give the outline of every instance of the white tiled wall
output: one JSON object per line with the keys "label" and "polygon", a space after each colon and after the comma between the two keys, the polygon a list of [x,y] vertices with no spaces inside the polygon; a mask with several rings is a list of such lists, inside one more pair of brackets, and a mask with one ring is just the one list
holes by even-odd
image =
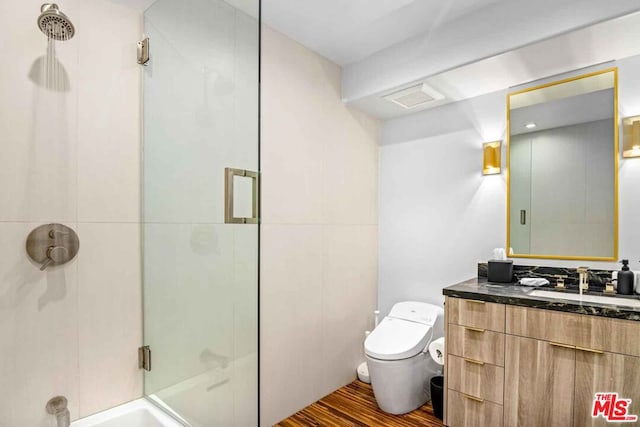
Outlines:
{"label": "white tiled wall", "polygon": [[[58,84],[46,86],[42,69],[48,41],[35,25],[42,1],[0,2],[0,24],[6,37],[0,48],[3,64],[0,68],[0,236],[0,381],[0,426],[49,426],[52,418],[43,410],[48,399],[59,394],[66,396],[74,419],[141,396],[143,379],[137,368],[136,348],[141,344],[140,225],[140,69],[135,60],[136,42],[142,33],[141,13],[105,0],[66,0],[59,5],[76,25],[77,33],[72,40],[56,44]],[[34,227],[48,222],[62,222],[79,232],[80,252],[71,263],[42,272],[28,260],[24,247],[26,237]]]}
{"label": "white tiled wall", "polygon": [[262,63],[261,156],[263,216],[261,243],[261,425],[271,425],[355,379],[356,366],[364,360],[362,349],[365,330],[372,328],[373,311],[376,305],[377,256],[377,184],[379,122],[343,106],[340,97],[341,68],[267,26],[262,28]]}

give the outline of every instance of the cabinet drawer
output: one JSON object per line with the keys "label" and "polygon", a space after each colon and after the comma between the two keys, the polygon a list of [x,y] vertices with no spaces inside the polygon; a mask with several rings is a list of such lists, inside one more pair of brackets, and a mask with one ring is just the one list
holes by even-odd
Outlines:
{"label": "cabinet drawer", "polygon": [[590,349],[630,355],[635,356],[640,356],[640,322],[627,320],[616,319],[546,310],[513,306],[508,306],[506,310],[506,333],[514,335],[550,341]]}
{"label": "cabinet drawer", "polygon": [[465,394],[477,397],[499,404],[503,404],[504,368],[471,359],[467,359],[452,355],[449,355],[447,360],[448,388]]}
{"label": "cabinet drawer", "polygon": [[460,357],[500,366],[504,366],[504,334],[479,328],[475,328],[464,326],[449,324],[447,328],[447,352]]}
{"label": "cabinet drawer", "polygon": [[482,426],[503,427],[503,406],[484,400],[478,400],[462,393],[451,390],[446,394],[448,395],[447,404],[447,425],[451,427],[478,427]]}
{"label": "cabinet drawer", "polygon": [[452,323],[460,325],[490,330],[498,332],[504,332],[505,328],[505,305],[458,298],[447,298],[447,305],[448,323]]}

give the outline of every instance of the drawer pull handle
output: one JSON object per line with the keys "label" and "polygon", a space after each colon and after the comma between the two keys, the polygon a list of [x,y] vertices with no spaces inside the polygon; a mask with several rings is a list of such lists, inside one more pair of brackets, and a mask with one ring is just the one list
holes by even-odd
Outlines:
{"label": "drawer pull handle", "polygon": [[485,304],[485,301],[471,300],[464,300],[469,303],[480,304]]}
{"label": "drawer pull handle", "polygon": [[470,327],[464,327],[465,329],[466,330],[474,332],[484,333],[485,331],[485,329],[476,328]]}
{"label": "drawer pull handle", "polygon": [[464,361],[468,363],[476,364],[477,365],[481,365],[481,366],[485,364],[485,362],[480,361],[473,359],[469,359],[465,358]]}
{"label": "drawer pull handle", "polygon": [[578,350],[592,353],[599,354],[604,354],[604,352],[600,350],[598,350],[586,348],[576,346],[575,348]]}
{"label": "drawer pull handle", "polygon": [[572,349],[576,349],[576,347],[571,345],[564,344],[555,342],[550,342],[549,344],[556,347],[559,347]]}
{"label": "drawer pull handle", "polygon": [[484,399],[469,395],[465,394],[463,394],[465,398],[481,403],[484,403]]}

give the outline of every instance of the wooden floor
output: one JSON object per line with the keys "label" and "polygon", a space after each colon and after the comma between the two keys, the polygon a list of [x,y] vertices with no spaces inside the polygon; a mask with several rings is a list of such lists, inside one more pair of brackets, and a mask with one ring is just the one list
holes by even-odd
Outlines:
{"label": "wooden floor", "polygon": [[374,427],[436,427],[443,426],[442,422],[434,416],[430,405],[426,405],[408,414],[397,416],[384,413],[378,408],[370,385],[359,381],[355,381],[327,396],[277,424],[276,427],[324,426],[331,427],[369,426]]}

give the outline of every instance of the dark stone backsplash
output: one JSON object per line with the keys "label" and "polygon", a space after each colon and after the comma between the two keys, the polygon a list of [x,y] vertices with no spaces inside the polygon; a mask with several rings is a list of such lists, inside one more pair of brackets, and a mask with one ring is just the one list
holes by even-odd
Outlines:
{"label": "dark stone backsplash", "polygon": [[[568,276],[565,279],[565,286],[569,288],[578,289],[579,276],[576,268],[549,267],[541,266],[527,266],[514,264],[514,283],[523,278],[544,278],[548,280],[552,286],[555,286],[556,280],[556,275]],[[611,271],[607,270],[589,269],[589,284],[590,290],[599,291],[604,290],[606,283],[611,281]],[[488,263],[478,263],[478,269],[477,271],[478,277],[487,277]]]}

